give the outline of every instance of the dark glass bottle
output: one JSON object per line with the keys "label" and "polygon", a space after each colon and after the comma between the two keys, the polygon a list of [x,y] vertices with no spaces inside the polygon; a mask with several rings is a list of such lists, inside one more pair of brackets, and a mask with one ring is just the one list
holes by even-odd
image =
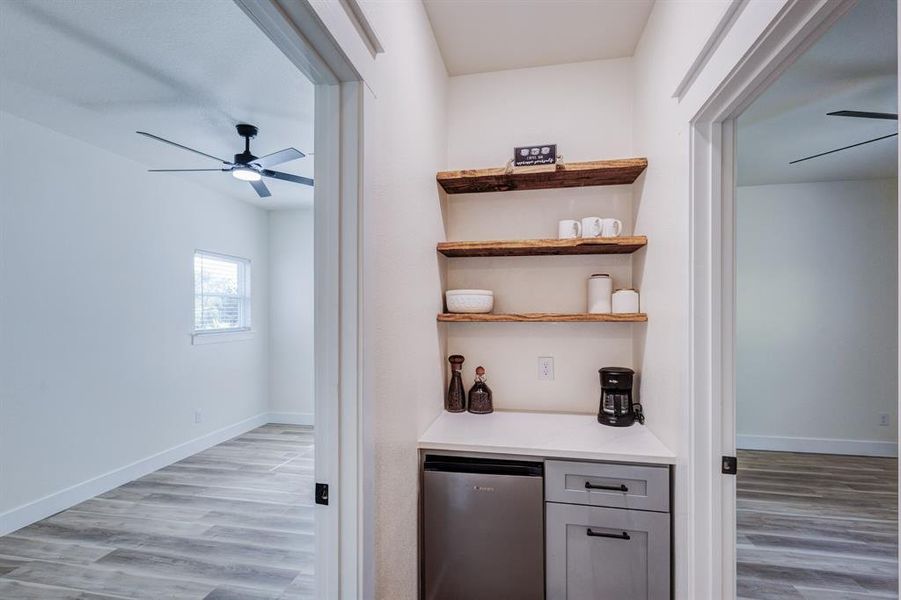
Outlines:
{"label": "dark glass bottle", "polygon": [[451,377],[445,401],[445,409],[449,412],[464,412],[466,409],[466,394],[462,380],[461,371],[464,358],[462,355],[451,355],[448,359],[451,365]]}
{"label": "dark glass bottle", "polygon": [[485,382],[486,378],[485,373],[485,369],[480,365],[476,370],[475,382],[469,392],[468,412],[476,414],[487,414],[493,412],[492,392]]}

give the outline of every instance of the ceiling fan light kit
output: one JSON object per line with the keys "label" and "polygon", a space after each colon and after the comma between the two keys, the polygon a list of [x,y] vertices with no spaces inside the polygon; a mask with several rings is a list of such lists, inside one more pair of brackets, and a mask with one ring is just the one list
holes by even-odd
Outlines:
{"label": "ceiling fan light kit", "polygon": [[271,193],[262,181],[262,177],[267,177],[310,186],[314,185],[313,179],[268,169],[272,166],[305,157],[305,154],[294,148],[288,148],[260,157],[253,155],[250,150],[250,139],[257,135],[258,129],[255,125],[243,124],[236,125],[237,134],[245,139],[244,151],[234,155],[234,160],[230,162],[223,159],[146,132],[140,131],[135,133],[220,162],[226,167],[211,169],[150,169],[149,172],[204,172],[217,171],[230,173],[236,179],[247,182],[251,185],[259,197],[270,197]]}
{"label": "ceiling fan light kit", "polygon": [[236,167],[231,170],[232,175],[237,179],[244,181],[259,181],[262,179],[262,175],[257,171],[251,168],[243,167]]}

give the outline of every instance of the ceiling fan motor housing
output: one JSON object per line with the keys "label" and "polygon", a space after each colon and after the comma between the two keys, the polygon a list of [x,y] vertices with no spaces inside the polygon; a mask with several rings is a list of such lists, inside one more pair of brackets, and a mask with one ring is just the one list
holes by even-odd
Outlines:
{"label": "ceiling fan motor housing", "polygon": [[234,155],[234,164],[244,165],[248,164],[257,158],[257,157],[247,151]]}

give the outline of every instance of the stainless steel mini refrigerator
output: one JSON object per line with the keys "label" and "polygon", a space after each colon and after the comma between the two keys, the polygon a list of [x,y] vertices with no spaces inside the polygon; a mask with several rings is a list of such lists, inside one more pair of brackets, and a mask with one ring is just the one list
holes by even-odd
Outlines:
{"label": "stainless steel mini refrigerator", "polygon": [[422,545],[422,599],[430,600],[539,600],[544,598],[544,535],[543,464],[539,462],[517,461],[450,456],[426,455],[423,468]]}

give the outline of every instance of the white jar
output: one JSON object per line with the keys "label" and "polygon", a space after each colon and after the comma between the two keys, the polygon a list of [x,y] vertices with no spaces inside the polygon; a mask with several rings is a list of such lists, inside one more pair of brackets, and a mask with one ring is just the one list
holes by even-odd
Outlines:
{"label": "white jar", "polygon": [[611,313],[611,297],[613,286],[612,277],[608,274],[592,274],[588,280],[588,313],[596,314]]}
{"label": "white jar", "polygon": [[635,289],[620,289],[613,293],[612,298],[612,312],[616,314],[633,313],[640,313],[639,294]]}

